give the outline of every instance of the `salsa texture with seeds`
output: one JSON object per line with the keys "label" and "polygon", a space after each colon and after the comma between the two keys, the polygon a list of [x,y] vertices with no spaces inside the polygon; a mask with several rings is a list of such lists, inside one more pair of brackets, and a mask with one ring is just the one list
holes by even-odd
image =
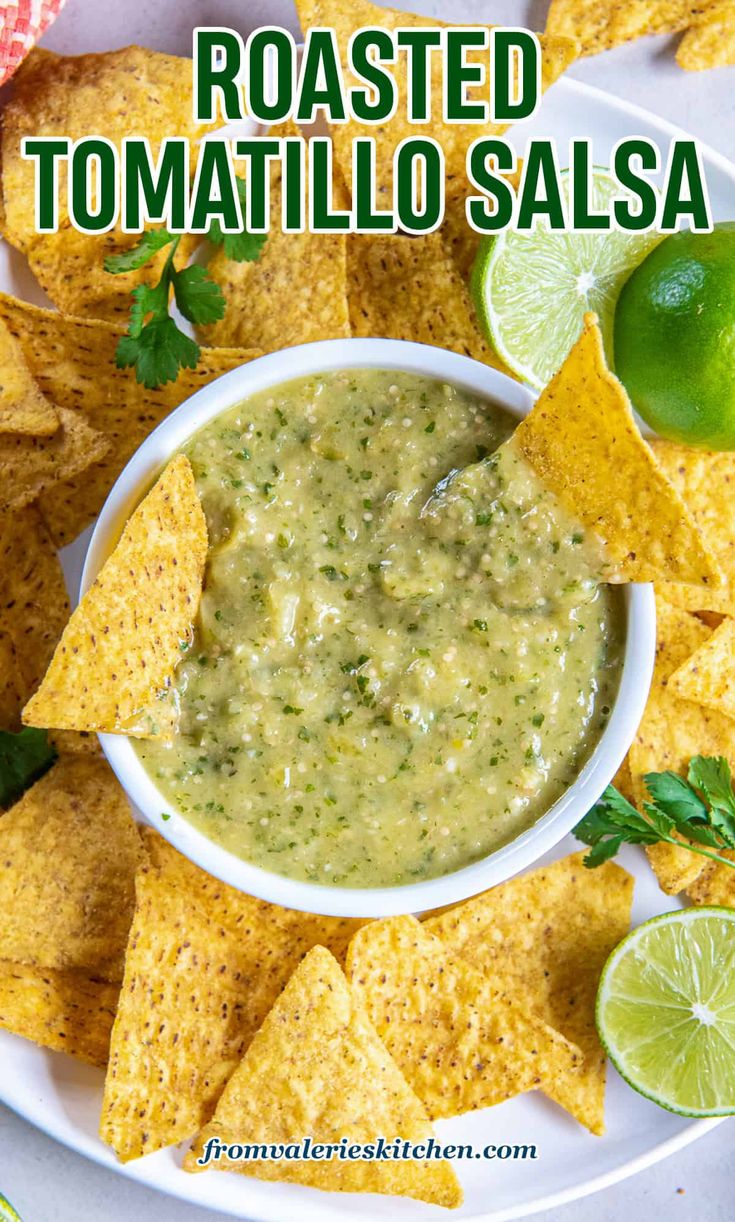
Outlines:
{"label": "salsa texture with seeds", "polygon": [[599,583],[600,548],[544,488],[512,444],[513,417],[465,392],[416,375],[372,369],[302,378],[253,397],[209,423],[187,445],[210,531],[210,551],[199,620],[176,676],[182,713],[173,743],[139,742],[135,747],[172,806],[214,841],[264,869],[311,882],[361,887],[403,884],[448,873],[478,860],[535,822],[572,782],[597,742],[616,694],[622,660],[623,612],[621,591]]}

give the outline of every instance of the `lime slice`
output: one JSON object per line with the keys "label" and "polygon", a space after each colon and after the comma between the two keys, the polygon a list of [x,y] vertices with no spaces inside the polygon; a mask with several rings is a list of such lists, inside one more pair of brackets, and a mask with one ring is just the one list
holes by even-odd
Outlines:
{"label": "lime slice", "polygon": [[625,938],[610,956],[602,974],[597,999],[596,1019],[600,1037],[616,1069],[635,1090],[672,1112],[695,1117],[735,1114],[735,910],[715,906],[674,911],[646,922]]}
{"label": "lime slice", "polygon": [[[560,367],[581,332],[583,315],[590,310],[598,314],[609,361],[612,357],[612,326],[616,300],[625,280],[662,236],[655,233],[633,234],[611,229],[608,233],[552,233],[543,217],[531,234],[510,230],[482,239],[472,272],[471,289],[477,314],[492,346],[513,372],[540,390]],[[612,198],[625,194],[607,171],[596,169],[592,177],[591,200],[594,212],[608,210]],[[569,175],[565,172],[560,176],[563,198],[569,199]]]}
{"label": "lime slice", "polygon": [[0,1222],[22,1222],[20,1216],[7,1199],[0,1192]]}

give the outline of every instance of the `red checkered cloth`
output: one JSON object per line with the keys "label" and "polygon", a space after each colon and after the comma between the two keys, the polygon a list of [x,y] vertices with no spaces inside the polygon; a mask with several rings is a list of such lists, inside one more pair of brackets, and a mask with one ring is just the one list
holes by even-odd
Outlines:
{"label": "red checkered cloth", "polygon": [[66,0],[10,0],[10,2],[0,5],[0,85],[4,84],[12,75],[33,46],[57,16]]}

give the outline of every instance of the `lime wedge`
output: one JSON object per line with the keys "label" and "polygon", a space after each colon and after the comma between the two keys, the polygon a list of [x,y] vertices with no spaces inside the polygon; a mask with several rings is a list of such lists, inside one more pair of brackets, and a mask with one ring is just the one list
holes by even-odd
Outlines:
{"label": "lime wedge", "polygon": [[596,1018],[600,1038],[619,1074],[638,1092],[670,1111],[693,1117],[735,1114],[735,910],[715,906],[674,911],[646,922],[624,939],[611,955],[603,971],[598,992]]}
{"label": "lime wedge", "polygon": [[0,1222],[22,1222],[20,1216],[7,1199],[0,1193]]}
{"label": "lime wedge", "polygon": [[[491,344],[513,372],[540,390],[558,370],[580,334],[584,313],[594,311],[599,317],[608,357],[612,361],[612,327],[616,300],[625,280],[662,236],[655,233],[636,234],[614,230],[604,233],[571,232],[551,233],[546,219],[540,218],[533,233],[522,233],[511,229],[483,238],[472,270],[471,290],[477,314]],[[596,169],[592,175],[591,204],[595,212],[608,210],[611,198],[625,194],[607,171]],[[563,198],[569,199],[569,174],[560,175]]]}

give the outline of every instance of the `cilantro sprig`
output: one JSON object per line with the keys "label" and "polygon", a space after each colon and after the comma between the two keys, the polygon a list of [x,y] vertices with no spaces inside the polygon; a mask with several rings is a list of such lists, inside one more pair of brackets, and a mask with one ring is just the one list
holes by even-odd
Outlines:
{"label": "cilantro sprig", "polygon": [[18,800],[26,790],[48,770],[56,759],[56,752],[48,742],[46,730],[31,728],[25,728],[18,733],[0,731],[0,809],[6,809]]}
{"label": "cilantro sprig", "polygon": [[642,814],[612,786],[608,786],[600,799],[574,830],[575,837],[592,848],[583,860],[586,866],[593,868],[614,857],[623,843],[648,845],[663,842],[685,849],[735,869],[735,862],[721,855],[724,850],[735,850],[735,797],[729,763],[725,758],[700,756],[691,758],[686,779],[671,771],[647,774],[643,778],[649,797],[643,804]]}
{"label": "cilantro sprig", "polygon": [[[164,228],[144,232],[136,245],[120,254],[109,256],[104,261],[105,271],[115,275],[136,271],[145,266],[162,250],[169,248],[159,279],[154,285],[143,283],[133,289],[127,334],[120,338],[116,350],[116,363],[119,368],[134,367],[137,380],[150,390],[175,380],[182,368],[195,369],[202,351],[195,340],[181,330],[169,312],[172,298],[185,319],[196,325],[205,326],[221,319],[225,315],[226,303],[221,288],[199,264],[177,269],[175,259],[182,235],[174,235]],[[266,235],[249,233],[244,230],[234,234],[225,234],[218,221],[213,221],[206,236],[214,245],[221,245],[227,258],[238,262],[255,260],[259,257]],[[245,184],[238,178],[238,193],[243,207]]]}

